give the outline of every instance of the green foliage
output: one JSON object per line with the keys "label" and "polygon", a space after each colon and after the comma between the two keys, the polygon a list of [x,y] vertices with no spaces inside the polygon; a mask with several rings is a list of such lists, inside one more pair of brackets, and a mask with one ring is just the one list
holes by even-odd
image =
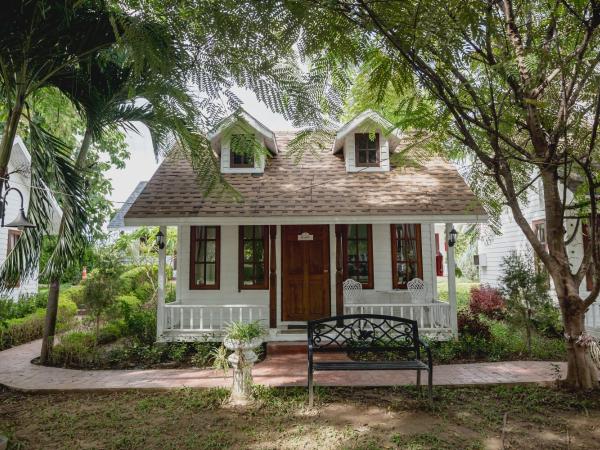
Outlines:
{"label": "green foliage", "polygon": [[[59,299],[69,300],[77,305],[77,307],[83,307],[85,302],[85,285],[76,285],[66,289],[62,289],[59,294]],[[47,302],[47,295],[48,294],[44,293],[44,298],[45,296]]]}
{"label": "green foliage", "polygon": [[60,341],[53,349],[51,356],[51,363],[54,365],[61,365],[67,367],[77,367],[84,368],[89,366],[91,362],[95,361],[97,354],[96,346],[97,338],[93,332],[71,332],[61,336]]}
{"label": "green foliage", "polygon": [[254,321],[252,322],[232,322],[227,325],[225,332],[225,337],[234,341],[249,342],[256,338],[264,336],[266,332],[260,321]]}
{"label": "green foliage", "polygon": [[[45,307],[41,307],[26,315],[6,320],[0,323],[0,350],[23,344],[33,340],[41,338],[45,319]],[[77,310],[77,306],[70,298],[60,297],[59,302],[57,324],[58,331],[62,332],[72,327]]]}
{"label": "green foliage", "polygon": [[8,320],[16,318],[21,318],[34,312],[38,309],[46,307],[47,299],[47,295],[34,294],[36,295],[19,297],[16,301],[10,298],[4,299],[0,299],[0,326]]}
{"label": "green foliage", "polygon": [[542,271],[537,270],[531,256],[512,252],[509,256],[505,257],[502,264],[503,274],[500,280],[502,294],[506,300],[507,310],[507,319],[516,326],[525,329],[530,347],[531,335],[535,329],[535,323],[539,322],[541,327],[546,329],[554,327],[549,322],[552,318],[548,311],[553,305],[549,293],[549,287],[547,275]]}
{"label": "green foliage", "polygon": [[213,364],[212,365],[215,370],[219,370],[225,373],[229,370],[229,363],[228,359],[229,353],[227,349],[224,345],[220,345],[220,346],[213,349],[210,354],[213,360]]}
{"label": "green foliage", "polygon": [[96,268],[85,281],[84,285],[83,298],[89,314],[96,323],[96,333],[98,334],[101,320],[113,306],[121,289],[120,282],[120,276],[123,270],[122,266],[115,256],[106,250],[102,255]]}
{"label": "green foliage", "polygon": [[191,362],[194,366],[202,368],[203,367],[209,367],[212,361],[217,361],[220,349],[222,346],[217,343],[209,342],[197,342],[193,344],[193,349],[195,352],[191,359]]}

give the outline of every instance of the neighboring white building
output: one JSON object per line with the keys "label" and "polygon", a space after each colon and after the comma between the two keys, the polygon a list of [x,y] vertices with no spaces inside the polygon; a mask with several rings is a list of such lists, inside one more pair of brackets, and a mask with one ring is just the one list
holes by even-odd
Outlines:
{"label": "neighboring white building", "polygon": [[[25,211],[27,213],[29,205],[31,178],[30,174],[31,160],[31,156],[21,138],[17,136],[14,142],[8,166],[9,180],[10,186],[16,188],[23,194]],[[0,265],[2,265],[10,252],[15,245],[22,232],[16,228],[0,227]],[[38,289],[37,269],[32,276],[26,279],[21,280],[19,284],[9,293],[9,297],[15,299],[20,297],[37,293]],[[10,223],[16,216],[20,208],[20,199],[17,193],[11,191],[8,195],[5,214],[5,223]],[[62,212],[52,194],[50,194],[51,204],[54,206],[51,214],[52,228],[53,232],[57,232],[59,225]]]}
{"label": "neighboring white building", "polygon": [[[498,287],[503,273],[502,267],[503,259],[513,251],[533,255],[533,251],[526,237],[514,219],[511,211],[505,207],[500,218],[501,228],[501,234],[483,237],[479,240],[477,261],[479,267],[480,283]],[[527,192],[527,202],[521,206],[525,218],[543,243],[546,239],[546,225],[543,192],[539,179]],[[567,247],[570,260],[575,268],[579,266],[583,257],[584,225],[575,219],[567,219],[565,223],[566,227],[566,237],[570,242]],[[600,332],[600,303],[595,302],[586,315],[586,327],[595,332]],[[584,280],[580,287],[580,294],[586,297],[589,293],[591,280]],[[572,197],[571,191],[567,190],[567,198]]]}
{"label": "neighboring white building", "polygon": [[[448,266],[449,303],[438,302],[436,266],[436,229],[446,235],[456,223],[486,222],[488,216],[453,165],[440,158],[425,160],[417,167],[394,167],[393,154],[407,150],[407,141],[389,122],[372,111],[365,111],[341,128],[333,140],[305,148],[299,165],[286,153],[294,132],[275,133],[245,112],[225,120],[209,137],[225,178],[244,198],[241,202],[228,201],[215,193],[205,197],[188,160],[175,152],[166,158],[125,216],[125,226],[136,226],[176,226],[178,231],[178,272],[175,302],[165,304],[163,291],[159,292],[157,329],[158,340],[194,340],[207,336],[218,340],[225,322],[259,320],[270,329],[270,340],[302,340],[307,320],[347,313],[365,312],[396,315],[417,320],[422,333],[442,340],[457,332],[453,248],[447,252]],[[230,141],[236,133],[251,136],[264,146],[270,157],[257,160],[230,152]],[[362,299],[352,304],[344,297],[342,282],[350,277],[362,283]],[[406,282],[421,277],[427,288],[426,300],[411,300]],[[159,252],[159,285],[164,285],[165,250]],[[441,248],[447,237],[441,236]]]}
{"label": "neighboring white building", "polygon": [[143,190],[147,184],[147,181],[140,181],[138,184],[126,200],[121,206],[107,226],[108,231],[116,237],[122,234],[133,232],[139,227],[136,226],[125,226],[124,219],[126,214],[131,206]]}

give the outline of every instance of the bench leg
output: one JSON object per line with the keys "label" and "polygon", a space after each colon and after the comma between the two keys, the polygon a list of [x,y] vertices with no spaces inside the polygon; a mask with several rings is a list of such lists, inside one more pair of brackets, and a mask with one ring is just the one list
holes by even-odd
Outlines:
{"label": "bench leg", "polygon": [[433,406],[432,390],[433,378],[433,372],[431,368],[429,371],[428,369],[428,393],[430,405]]}
{"label": "bench leg", "polygon": [[312,370],[309,369],[308,374],[308,381],[309,401],[309,407],[311,408],[313,407],[314,399],[313,375]]}
{"label": "bench leg", "polygon": [[421,380],[421,370],[417,370],[417,372],[416,385],[419,391],[419,393],[422,393]]}

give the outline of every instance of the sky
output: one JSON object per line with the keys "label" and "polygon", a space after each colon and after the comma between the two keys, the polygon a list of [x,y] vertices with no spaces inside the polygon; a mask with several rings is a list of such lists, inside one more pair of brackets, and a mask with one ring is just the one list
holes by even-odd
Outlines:
{"label": "sky", "polygon": [[[113,203],[115,209],[119,209],[140,181],[146,181],[150,179],[160,164],[155,159],[151,146],[149,131],[141,124],[139,128],[140,134],[128,131],[126,138],[131,156],[124,169],[110,169],[105,175],[111,180],[113,188],[112,194],[109,198]],[[273,130],[288,130],[295,128],[280,115],[272,112],[262,103],[258,101],[254,93],[245,89],[239,88],[233,91],[243,102],[244,109],[261,122]]]}

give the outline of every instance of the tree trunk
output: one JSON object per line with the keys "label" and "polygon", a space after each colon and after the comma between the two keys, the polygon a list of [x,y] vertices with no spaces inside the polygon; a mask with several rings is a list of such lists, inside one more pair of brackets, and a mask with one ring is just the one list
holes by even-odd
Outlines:
{"label": "tree trunk", "polygon": [[[7,118],[0,143],[0,178],[4,178],[6,175],[14,141],[17,131],[23,107],[23,102],[19,102],[9,111],[9,117]],[[0,199],[3,199],[4,180],[0,180]]]}
{"label": "tree trunk", "polygon": [[[42,346],[40,358],[41,364],[48,364],[52,350],[56,328],[58,308],[58,301],[60,286],[60,278],[57,274],[53,274],[51,280],[46,311],[46,316],[42,340]],[[78,169],[82,168],[86,160],[88,151],[92,141],[91,129],[88,127],[85,132],[76,162],[76,166]],[[58,235],[59,241],[64,233],[65,219],[63,214],[59,228]]]}
{"label": "tree trunk", "polygon": [[59,280],[55,279],[50,282],[44,329],[43,332],[42,345],[40,359],[41,364],[48,364],[50,360],[53,345],[57,319],[58,303],[60,284]]}
{"label": "tree trunk", "polygon": [[585,312],[582,307],[582,299],[571,296],[561,302],[561,306],[565,331],[567,354],[567,360],[568,366],[567,370],[566,385],[571,388],[578,389],[592,389],[598,386],[598,374],[589,354],[587,347],[577,344],[577,340],[585,330],[585,326],[584,322]]}

